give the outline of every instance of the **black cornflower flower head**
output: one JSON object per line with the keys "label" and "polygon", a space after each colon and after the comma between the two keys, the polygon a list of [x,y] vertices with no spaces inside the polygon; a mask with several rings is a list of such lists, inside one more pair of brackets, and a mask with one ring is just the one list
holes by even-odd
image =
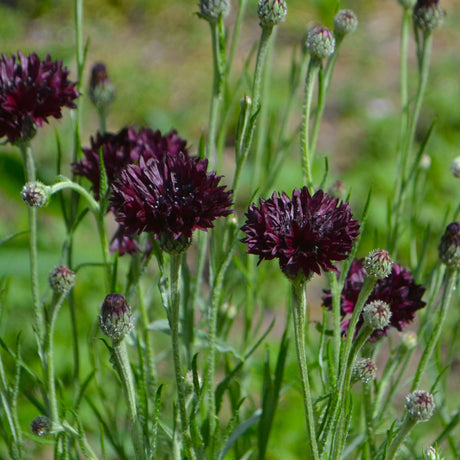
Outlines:
{"label": "black cornflower flower head", "polygon": [[100,199],[100,187],[101,171],[99,159],[99,151],[102,147],[102,153],[104,160],[104,166],[109,187],[127,165],[136,163],[142,155],[145,158],[158,158],[168,153],[176,155],[180,152],[188,153],[186,146],[186,141],[180,138],[175,130],[163,136],[159,130],[154,132],[148,128],[143,128],[138,131],[132,127],[121,129],[117,134],[107,133],[103,134],[97,133],[95,138],[91,137],[91,146],[82,150],[86,157],[73,165],[73,169],[76,174],[87,177],[92,182],[92,189],[96,199]]}
{"label": "black cornflower flower head", "polygon": [[259,207],[252,203],[246,214],[246,222],[242,229],[247,235],[242,241],[248,245],[247,252],[259,256],[259,263],[263,260],[279,259],[280,268],[287,277],[293,279],[302,271],[307,280],[315,273],[320,274],[321,270],[325,271],[336,270],[332,262],[346,259],[352,248],[353,244],[359,233],[359,222],[353,219],[349,204],[333,198],[321,190],[311,196],[306,186],[299,190],[295,189],[292,194],[292,199],[285,193],[278,194],[274,193],[271,198],[265,200],[261,198]]}
{"label": "black cornflower flower head", "polygon": [[48,121],[48,117],[62,118],[61,107],[76,108],[74,101],[79,95],[74,83],[68,80],[69,71],[63,67],[61,61],[52,61],[50,54],[42,62],[36,53],[26,56],[19,52],[8,58],[4,53],[0,59],[0,138],[6,136],[11,143],[30,140],[34,135],[37,127]]}
{"label": "black cornflower flower head", "polygon": [[142,157],[137,165],[130,165],[122,171],[119,181],[114,183],[111,204],[116,216],[117,221],[127,234],[146,232],[153,233],[162,245],[167,246],[167,242],[190,240],[195,229],[206,230],[214,226],[213,221],[217,218],[231,214],[232,192],[225,190],[225,186],[218,186],[221,176],[216,176],[215,172],[207,172],[208,160],[188,157],[183,152],[175,156],[168,153],[159,158],[146,160]]}
{"label": "black cornflower flower head", "polygon": [[[374,340],[379,336],[388,334],[390,325],[400,331],[404,329],[408,324],[412,322],[415,316],[415,312],[425,306],[425,302],[421,300],[425,291],[424,287],[416,283],[412,276],[411,272],[398,264],[393,264],[390,275],[388,277],[377,280],[373,290],[367,301],[368,303],[379,300],[388,304],[391,312],[391,317],[388,326],[381,330],[374,331],[370,340]],[[363,260],[355,259],[352,263],[349,270],[341,296],[341,305],[342,315],[344,316],[353,312],[355,306],[366,276],[366,272]],[[332,298],[330,290],[325,290],[322,300],[325,307],[331,308],[332,304]],[[345,333],[348,326],[348,320],[341,325]],[[362,314],[358,324],[358,330],[362,324],[363,320]]]}

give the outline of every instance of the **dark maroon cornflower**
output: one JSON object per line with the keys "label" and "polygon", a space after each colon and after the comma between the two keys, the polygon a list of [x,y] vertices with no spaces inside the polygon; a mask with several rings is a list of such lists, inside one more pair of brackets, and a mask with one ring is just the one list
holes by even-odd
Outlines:
{"label": "dark maroon cornflower", "polygon": [[[377,280],[373,290],[368,299],[367,303],[378,300],[385,302],[389,305],[391,312],[391,316],[389,325],[400,331],[410,323],[412,322],[415,316],[415,312],[425,306],[425,302],[421,300],[425,291],[424,287],[416,283],[412,276],[411,272],[398,264],[393,264],[391,272],[388,277]],[[365,261],[356,259],[352,262],[341,296],[341,307],[342,315],[344,316],[353,312],[355,306],[365,278],[367,277],[363,262]],[[322,299],[324,307],[331,308],[332,304],[332,298],[330,290],[324,290],[325,294]],[[389,326],[383,329],[374,331],[371,337],[372,340],[379,336],[388,334]],[[342,324],[342,329],[345,333],[348,326],[348,320]],[[358,323],[358,330],[362,323],[362,316]]]}
{"label": "dark maroon cornflower", "polygon": [[228,215],[232,212],[229,208],[232,204],[231,198],[232,192],[224,190],[225,186],[218,186],[221,177],[212,172],[207,172],[208,160],[188,157],[183,152],[175,156],[167,153],[158,159],[152,158],[146,161],[142,156],[137,164],[128,166],[122,172],[119,181],[114,182],[111,205],[116,215],[116,219],[127,235],[144,232],[153,233],[156,239],[174,241],[185,239],[190,240],[195,229],[207,230],[213,226],[213,221],[219,217]]}
{"label": "dark maroon cornflower", "polygon": [[86,157],[73,165],[73,169],[76,174],[87,177],[92,182],[92,189],[96,199],[99,199],[100,189],[100,174],[99,151],[102,147],[103,160],[109,187],[119,177],[121,172],[127,165],[136,163],[142,155],[145,159],[158,158],[168,152],[176,156],[181,151],[187,154],[186,141],[180,138],[175,130],[163,136],[159,130],[154,132],[148,128],[143,128],[138,131],[133,127],[121,129],[117,134],[107,133],[103,134],[97,133],[95,138],[91,137],[91,146],[82,150]]}
{"label": "dark maroon cornflower", "polygon": [[300,190],[294,189],[291,200],[286,193],[274,194],[267,200],[259,199],[260,206],[252,204],[246,213],[247,219],[242,229],[246,233],[246,237],[241,241],[248,245],[247,253],[259,255],[259,264],[263,259],[268,260],[278,258],[281,269],[290,278],[295,278],[301,270],[307,279],[314,273],[320,274],[321,270],[325,271],[336,270],[332,262],[346,259],[359,233],[359,222],[353,219],[349,204],[333,198],[321,190],[311,196],[306,186]]}
{"label": "dark maroon cornflower", "polygon": [[48,121],[48,117],[62,118],[61,107],[76,108],[74,101],[79,95],[74,83],[68,80],[69,71],[62,66],[62,61],[52,61],[50,54],[42,62],[36,53],[26,56],[19,52],[8,58],[4,53],[0,59],[0,138],[6,136],[12,144],[20,140],[26,141],[32,138],[37,127]]}

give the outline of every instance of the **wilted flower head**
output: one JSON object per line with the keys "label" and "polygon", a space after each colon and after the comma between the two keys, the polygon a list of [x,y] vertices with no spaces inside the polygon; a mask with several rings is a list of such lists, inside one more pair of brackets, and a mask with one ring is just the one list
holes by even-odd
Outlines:
{"label": "wilted flower head", "polygon": [[95,138],[91,137],[91,146],[82,150],[86,157],[73,165],[73,169],[76,174],[87,177],[91,182],[94,195],[99,200],[101,173],[99,152],[102,147],[102,154],[104,161],[104,166],[109,187],[127,165],[136,163],[142,155],[145,158],[158,158],[168,153],[176,155],[180,152],[188,153],[185,141],[178,136],[177,131],[173,130],[164,137],[159,130],[154,132],[148,128],[143,128],[138,131],[133,127],[121,129],[117,134],[107,133],[103,134],[97,133]]}
{"label": "wilted flower head", "polygon": [[75,84],[67,79],[69,71],[63,67],[61,61],[52,61],[50,54],[42,62],[36,53],[26,56],[19,52],[9,58],[3,54],[0,59],[0,138],[6,136],[9,142],[27,141],[33,137],[37,127],[48,121],[48,117],[62,118],[61,107],[76,108],[74,101],[79,95],[75,88]]}
{"label": "wilted flower head", "polygon": [[445,11],[441,7],[439,4],[439,0],[417,0],[413,13],[413,19],[415,24],[422,32],[426,34],[430,34],[433,30],[442,24],[445,15]]}
{"label": "wilted flower head", "polygon": [[[410,271],[397,264],[393,264],[391,272],[388,277],[377,280],[376,284],[367,301],[370,302],[377,300],[381,300],[389,305],[391,313],[391,318],[388,326],[381,330],[375,330],[370,339],[374,339],[379,336],[388,334],[389,326],[393,327],[400,331],[410,323],[415,318],[415,312],[425,306],[425,302],[421,300],[426,289],[415,282]],[[341,295],[341,305],[342,315],[344,316],[353,312],[355,306],[366,276],[366,271],[362,260],[355,259],[351,265]],[[323,297],[323,305],[329,308],[332,306],[332,298],[330,290],[324,290],[325,294]],[[345,321],[342,326],[345,332],[348,326],[348,321]],[[358,329],[362,324],[362,315],[358,324]]]}
{"label": "wilted flower head", "polygon": [[216,22],[220,15],[225,16],[229,14],[230,8],[230,0],[199,0],[199,6],[200,10],[198,14],[200,17],[210,22]]}
{"label": "wilted flower head", "polygon": [[355,13],[351,10],[341,10],[334,16],[334,33],[337,38],[341,39],[346,35],[351,33],[355,31],[358,26],[358,20]]}
{"label": "wilted flower head", "polygon": [[434,399],[432,395],[428,392],[421,390],[415,390],[415,391],[406,396],[405,408],[410,418],[414,420],[421,421],[427,421],[432,417],[435,407]]}
{"label": "wilted flower head", "polygon": [[24,202],[31,207],[43,207],[47,205],[51,194],[51,188],[39,181],[33,181],[25,184],[21,192],[21,197]]}
{"label": "wilted flower head", "polygon": [[138,165],[130,165],[122,171],[119,181],[113,183],[113,194],[111,201],[118,222],[127,234],[146,232],[151,233],[165,245],[169,242],[190,240],[195,229],[206,230],[214,226],[213,221],[217,218],[231,214],[231,191],[225,191],[225,186],[218,186],[221,178],[213,172],[207,173],[208,162],[204,159],[191,158],[182,153],[174,156],[169,153],[160,158],[146,161],[141,157]]}
{"label": "wilted flower head", "polygon": [[332,262],[346,259],[359,233],[359,222],[353,219],[349,204],[330,197],[327,193],[320,190],[311,196],[306,186],[299,190],[295,188],[290,199],[286,193],[274,194],[267,200],[260,198],[258,207],[253,203],[246,214],[246,222],[242,229],[247,235],[242,241],[248,245],[247,252],[259,256],[259,261],[278,258],[280,266],[284,274],[290,278],[295,278],[299,272],[303,272],[304,276],[308,279],[315,273],[320,274],[321,270],[325,271],[336,270]]}
{"label": "wilted flower head", "polygon": [[131,330],[133,327],[133,321],[131,309],[123,295],[119,294],[108,294],[105,298],[101,308],[101,314],[99,317],[99,324],[102,332],[116,342],[120,342]]}
{"label": "wilted flower head", "polygon": [[460,222],[453,222],[448,225],[444,234],[441,239],[438,249],[440,259],[443,263],[451,268],[456,269],[460,268]]}
{"label": "wilted flower head", "polygon": [[115,97],[115,89],[109,78],[105,64],[97,61],[93,66],[91,71],[91,75],[88,94],[91,101],[98,109],[105,109],[112,103]]}
{"label": "wilted flower head", "polygon": [[321,60],[330,56],[334,52],[335,48],[335,41],[334,37],[332,33],[327,27],[321,26],[316,26],[313,30],[309,32],[306,42],[306,46],[307,50],[312,57],[318,60]]}
{"label": "wilted flower head", "polygon": [[48,278],[50,286],[54,292],[58,294],[62,294],[68,292],[73,287],[75,280],[75,273],[70,269],[66,266],[62,265],[54,268],[50,273]]}
{"label": "wilted flower head", "polygon": [[285,0],[259,0],[258,5],[258,14],[261,27],[272,27],[284,21],[286,17],[287,13],[287,5]]}

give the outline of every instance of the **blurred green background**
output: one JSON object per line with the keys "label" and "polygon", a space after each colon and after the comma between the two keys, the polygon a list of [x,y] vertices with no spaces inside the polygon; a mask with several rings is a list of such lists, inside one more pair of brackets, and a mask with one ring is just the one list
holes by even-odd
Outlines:
{"label": "blurred green background", "polygon": [[[84,91],[87,87],[91,65],[97,61],[104,61],[118,93],[108,120],[108,129],[114,132],[133,122],[166,132],[175,127],[196,154],[201,134],[206,133],[212,80],[211,44],[208,24],[196,16],[197,2],[188,0],[89,0],[84,3],[84,37],[88,44]],[[336,68],[319,140],[318,154],[329,158],[328,186],[335,180],[342,180],[351,192],[351,202],[355,213],[359,216],[370,186],[374,192],[369,221],[360,256],[385,239],[387,199],[392,193],[395,174],[395,155],[399,118],[399,36],[401,9],[395,0],[351,0],[340,2],[340,8],[351,8],[357,13],[360,23],[358,30],[344,41]],[[447,212],[459,204],[459,179],[454,178],[449,168],[452,159],[460,154],[460,9],[456,0],[441,0],[447,15],[443,26],[435,31],[431,73],[417,136],[421,140],[434,119],[437,127],[427,149],[432,161],[423,187],[424,205],[419,211],[420,233],[428,224],[435,235],[442,234]],[[71,69],[71,80],[76,78],[73,2],[69,0],[2,0],[0,4],[0,49],[7,54],[21,50],[60,59]],[[307,28],[319,21],[330,27],[339,2],[330,0],[289,0],[287,21],[279,27],[271,65],[269,115],[273,120],[287,98],[290,64],[294,47],[300,48]],[[0,274],[9,290],[0,316],[0,335],[12,344],[19,329],[30,335],[29,316],[30,294],[28,276],[27,235],[21,235],[0,247]],[[19,198],[24,179],[19,153],[7,144],[0,148],[0,239],[27,229],[27,210]],[[54,181],[56,170],[56,129],[69,163],[72,155],[71,116],[67,110],[62,121],[53,120],[39,132],[33,142],[39,177],[45,184]],[[60,251],[66,230],[60,220],[57,199],[50,206],[39,213],[40,271],[44,287],[48,271],[60,262]],[[81,322],[88,321],[97,314],[98,304],[102,298],[97,269],[83,270],[75,293]],[[251,0],[236,54],[234,76],[239,74],[260,33],[256,11],[257,1]],[[289,192],[301,185],[298,142],[294,142],[285,160],[275,188]],[[96,230],[90,218],[76,235],[76,263],[98,260]],[[262,272],[266,279],[276,278],[281,289],[263,292],[261,302],[269,309],[278,309],[285,304],[286,288],[273,263]],[[303,430],[289,430],[280,419],[277,426],[284,445],[272,446],[273,458],[298,458],[297,446],[288,453],[285,442],[298,446]],[[98,127],[97,113],[83,93],[80,103],[83,111],[82,143],[85,147]],[[233,132],[226,141],[226,160],[222,172],[230,184],[233,172]],[[416,87],[415,46],[411,38],[410,95]],[[296,99],[292,131],[301,121],[302,91]],[[68,336],[68,318],[61,316],[62,327],[55,338],[62,345]],[[65,376],[72,366],[63,348],[59,372]],[[410,247],[407,241],[399,262],[410,264]],[[320,312],[319,296],[323,285],[319,284],[312,296],[312,302]],[[249,201],[252,169],[248,167],[244,179]],[[430,240],[429,257],[435,260],[437,239]],[[235,9],[225,22],[231,27],[235,20]],[[92,336],[92,330],[80,331],[85,338]],[[250,91],[247,83],[241,90],[241,96]],[[66,165],[63,172],[70,175],[70,165]],[[36,415],[32,409],[23,419]],[[304,423],[299,412],[298,425]],[[248,204],[241,199],[241,208]]]}

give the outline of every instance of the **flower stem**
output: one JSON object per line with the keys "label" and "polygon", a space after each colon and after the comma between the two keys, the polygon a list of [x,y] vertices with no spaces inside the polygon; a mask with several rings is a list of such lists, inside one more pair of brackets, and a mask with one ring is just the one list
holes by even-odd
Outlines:
{"label": "flower stem", "polygon": [[[37,232],[37,209],[34,207],[28,207],[29,229],[29,249],[30,267],[31,285],[34,313],[34,327],[40,343],[45,329],[43,308],[40,299],[38,272]],[[23,143],[19,144],[24,164],[26,182],[31,182],[36,180],[36,175],[34,161],[31,147],[29,143]]]}
{"label": "flower stem", "polygon": [[458,271],[453,269],[447,269],[445,274],[444,283],[444,289],[442,297],[440,309],[436,323],[420,360],[413,382],[411,391],[415,391],[418,387],[422,376],[426,369],[429,360],[439,340],[443,325],[448,314],[449,306],[451,302],[452,294],[456,285]]}
{"label": "flower stem", "polygon": [[417,423],[417,420],[406,416],[399,431],[398,435],[394,438],[389,447],[386,453],[385,460],[393,460],[400,446],[412,429]]}
{"label": "flower stem", "polygon": [[318,460],[320,459],[317,443],[315,423],[313,407],[308,372],[307,359],[305,345],[305,339],[306,295],[304,282],[293,281],[292,286],[293,316],[297,356],[301,381],[307,430],[308,442],[313,459]]}
{"label": "flower stem", "polygon": [[179,332],[180,316],[180,274],[182,255],[172,254],[170,258],[170,278],[169,283],[170,295],[168,311],[168,317],[171,333],[173,356],[175,375],[178,396],[179,412],[183,439],[188,459],[196,459],[193,449],[189,430],[189,426],[186,405],[186,401],[180,352]]}
{"label": "flower stem", "polygon": [[301,155],[301,162],[304,181],[310,190],[313,188],[312,170],[311,172],[313,157],[310,149],[309,128],[313,95],[315,84],[315,80],[320,68],[320,61],[313,58],[311,58],[308,65],[305,86],[305,93],[302,118],[300,139]]}
{"label": "flower stem", "polygon": [[126,344],[123,339],[120,341],[112,341],[113,353],[112,355],[116,370],[118,373],[122,384],[123,390],[128,408],[128,414],[131,426],[133,443],[135,451],[136,460],[143,460],[146,458],[143,444],[142,433],[140,423],[138,418],[136,402],[136,397],[134,381],[128,355]]}

